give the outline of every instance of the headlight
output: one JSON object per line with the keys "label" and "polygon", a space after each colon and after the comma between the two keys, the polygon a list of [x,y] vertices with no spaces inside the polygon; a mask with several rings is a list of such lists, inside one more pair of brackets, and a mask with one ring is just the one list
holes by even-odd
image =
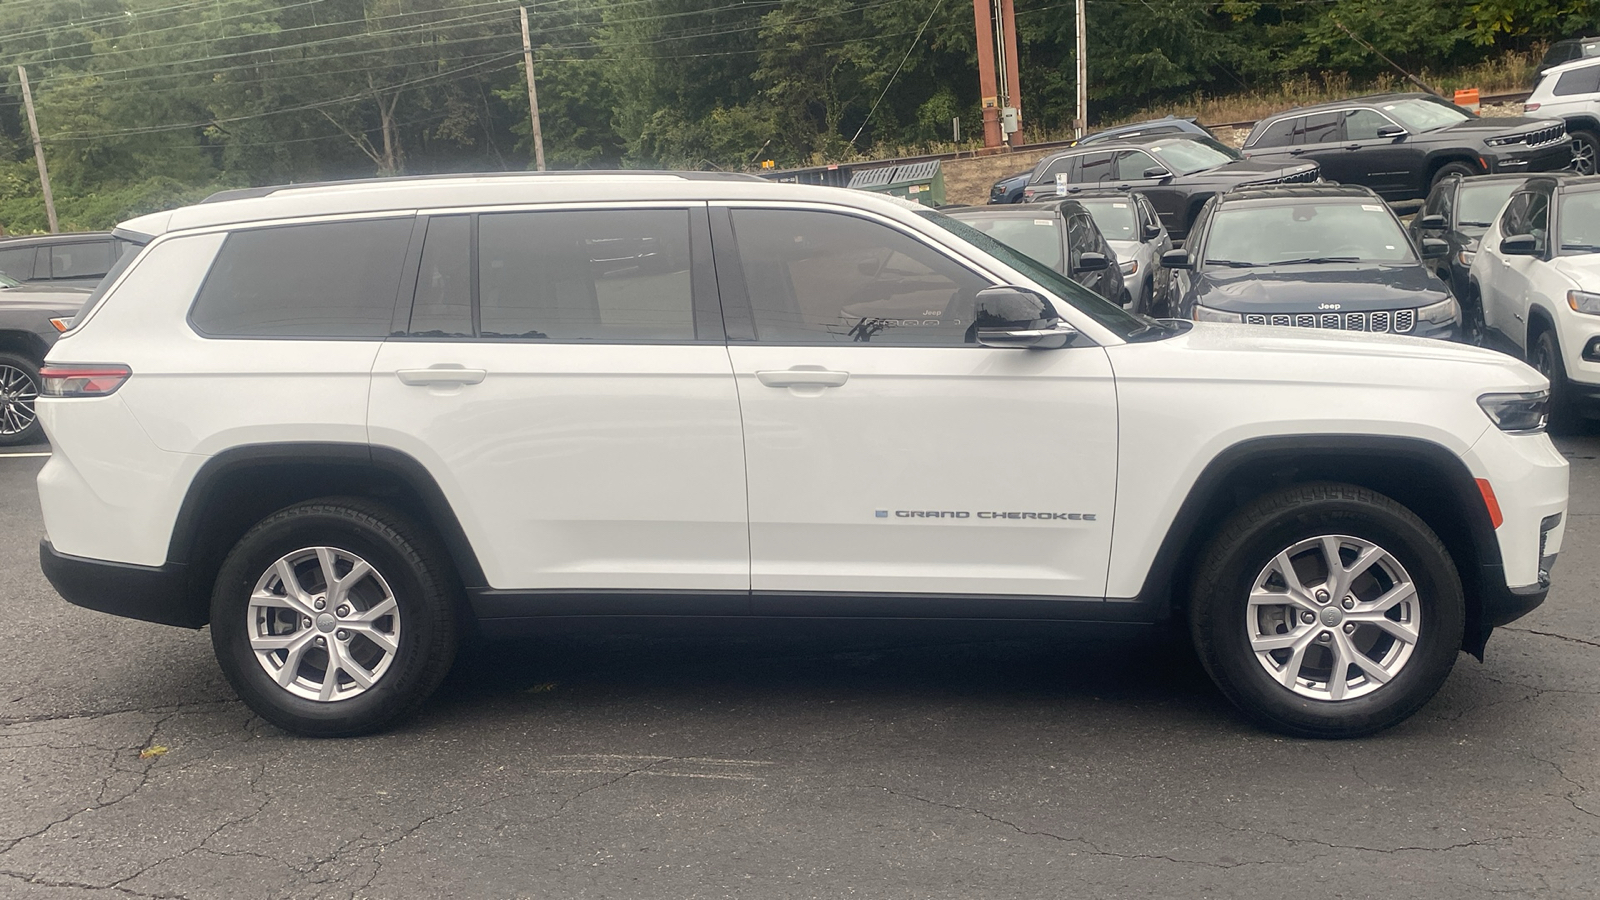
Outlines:
{"label": "headlight", "polygon": [[1480,396],[1477,402],[1489,418],[1502,431],[1520,433],[1538,433],[1546,429],[1549,400],[1548,390],[1525,393],[1493,393]]}
{"label": "headlight", "polygon": [[1570,308],[1576,312],[1593,315],[1600,315],[1600,294],[1575,290],[1568,292],[1567,297]]}
{"label": "headlight", "polygon": [[1242,314],[1218,310],[1196,304],[1193,309],[1192,317],[1195,321],[1206,322],[1220,322],[1241,323],[1243,319]]}
{"label": "headlight", "polygon": [[1475,257],[1475,251],[1470,249],[1464,248],[1458,251],[1457,257],[1459,264],[1465,267],[1470,267]]}
{"label": "headlight", "polygon": [[1447,297],[1445,300],[1417,309],[1418,320],[1435,324],[1442,324],[1457,321],[1460,313],[1458,304],[1453,297]]}
{"label": "headlight", "polygon": [[1135,274],[1138,270],[1138,262],[1135,258],[1120,262],[1120,268],[1123,275],[1130,275]]}
{"label": "headlight", "polygon": [[1504,146],[1525,143],[1527,135],[1522,134],[1490,138],[1485,140],[1485,144],[1492,146]]}

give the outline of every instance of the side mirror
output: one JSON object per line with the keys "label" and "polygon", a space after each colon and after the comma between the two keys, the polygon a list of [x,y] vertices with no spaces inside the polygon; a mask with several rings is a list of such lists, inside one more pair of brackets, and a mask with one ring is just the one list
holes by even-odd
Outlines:
{"label": "side mirror", "polygon": [[1449,245],[1445,240],[1438,238],[1426,237],[1421,240],[1420,245],[1422,258],[1428,260],[1445,258],[1449,252]]}
{"label": "side mirror", "polygon": [[1103,253],[1087,251],[1080,254],[1078,262],[1074,269],[1075,272],[1087,272],[1100,271],[1108,268],[1110,261]]}
{"label": "side mirror", "polygon": [[999,348],[1058,349],[1067,345],[1077,333],[1061,321],[1044,297],[1028,289],[1003,285],[980,290],[977,295],[975,320],[977,340],[980,345]]}
{"label": "side mirror", "polygon": [[1500,253],[1507,255],[1530,256],[1538,255],[1539,251],[1535,237],[1530,234],[1518,234],[1504,238],[1500,245]]}
{"label": "side mirror", "polygon": [[1435,231],[1440,230],[1444,230],[1447,226],[1444,216],[1440,214],[1428,214],[1420,217],[1418,223],[1421,229]]}
{"label": "side mirror", "polygon": [[1391,138],[1404,136],[1409,133],[1403,127],[1393,124],[1381,126],[1375,131],[1378,138]]}
{"label": "side mirror", "polygon": [[1142,177],[1148,179],[1161,179],[1171,177],[1171,172],[1164,167],[1156,166],[1145,169],[1142,174]]}
{"label": "side mirror", "polygon": [[1175,249],[1164,252],[1161,257],[1161,263],[1164,268],[1186,270],[1194,268],[1194,261],[1188,251],[1183,249]]}
{"label": "side mirror", "polygon": [[1142,231],[1143,239],[1147,241],[1156,239],[1160,236],[1161,230],[1161,226],[1154,224],[1146,224]]}

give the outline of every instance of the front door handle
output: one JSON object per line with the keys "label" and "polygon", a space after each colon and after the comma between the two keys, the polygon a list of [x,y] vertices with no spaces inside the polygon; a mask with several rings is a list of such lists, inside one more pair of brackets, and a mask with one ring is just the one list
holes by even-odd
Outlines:
{"label": "front door handle", "polygon": [[1344,149],[1353,151],[1362,149],[1363,145],[1358,143],[1348,144]]}
{"label": "front door handle", "polygon": [[438,386],[473,385],[481,383],[485,379],[487,372],[483,369],[471,369],[453,364],[437,364],[429,368],[396,370],[396,375],[402,383],[411,386]]}
{"label": "front door handle", "polygon": [[821,388],[838,387],[844,385],[849,379],[849,372],[827,370],[816,367],[796,367],[786,370],[762,370],[755,373],[759,381],[765,386],[779,388],[797,387],[806,388]]}
{"label": "front door handle", "polygon": [[1306,152],[1302,149],[1290,149],[1289,154],[1293,156],[1299,156]]}

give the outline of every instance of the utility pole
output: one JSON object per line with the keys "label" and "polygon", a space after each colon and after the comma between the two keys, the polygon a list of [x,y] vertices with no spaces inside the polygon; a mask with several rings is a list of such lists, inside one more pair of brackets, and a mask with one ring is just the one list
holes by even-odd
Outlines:
{"label": "utility pole", "polygon": [[1085,0],[1076,0],[1076,69],[1077,117],[1075,123],[1075,137],[1082,138],[1087,127],[1087,82]]}
{"label": "utility pole", "polygon": [[17,67],[28,120],[31,132],[34,151],[41,180],[42,193],[46,208],[51,233],[59,233],[59,225],[48,175],[47,167],[37,124],[31,91],[24,66]]}
{"label": "utility pole", "polygon": [[1001,21],[1002,58],[1005,72],[1005,94],[1003,106],[1013,108],[1015,112],[1015,129],[1009,137],[1010,145],[1015,148],[1025,143],[1022,125],[1021,95],[1018,56],[1018,43],[1015,24],[1014,0],[999,0]]}
{"label": "utility pole", "polygon": [[980,81],[980,102],[982,113],[984,144],[985,148],[999,147],[1002,143],[994,43],[995,31],[991,13],[991,0],[974,0],[976,32],[976,51]]}
{"label": "utility pole", "polygon": [[528,17],[525,7],[520,7],[521,30],[529,97],[531,120],[531,130],[537,171],[546,171],[541,125],[536,92]]}

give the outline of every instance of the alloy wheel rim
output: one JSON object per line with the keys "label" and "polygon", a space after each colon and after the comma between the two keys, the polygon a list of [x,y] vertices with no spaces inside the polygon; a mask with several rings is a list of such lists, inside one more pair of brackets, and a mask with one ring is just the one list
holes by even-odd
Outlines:
{"label": "alloy wheel rim", "polygon": [[0,435],[9,436],[20,434],[32,426],[36,419],[37,384],[29,373],[16,366],[0,364]]}
{"label": "alloy wheel rim", "polygon": [[337,548],[320,546],[301,549],[278,558],[256,581],[248,607],[248,635],[254,655],[266,674],[285,691],[309,701],[335,702],[358,696],[378,684],[392,664],[401,640],[401,620],[394,593],[379,571],[356,554]]}
{"label": "alloy wheel rim", "polygon": [[1279,552],[1259,573],[1250,589],[1245,627],[1250,647],[1259,664],[1279,685],[1303,697],[1332,703],[1372,694],[1397,677],[1411,659],[1421,632],[1421,607],[1415,583],[1395,556],[1371,541],[1347,535],[1321,535],[1300,541]]}
{"label": "alloy wheel rim", "polygon": [[1574,141],[1572,152],[1572,162],[1571,169],[1581,175],[1591,175],[1596,174],[1596,145],[1586,140]]}

